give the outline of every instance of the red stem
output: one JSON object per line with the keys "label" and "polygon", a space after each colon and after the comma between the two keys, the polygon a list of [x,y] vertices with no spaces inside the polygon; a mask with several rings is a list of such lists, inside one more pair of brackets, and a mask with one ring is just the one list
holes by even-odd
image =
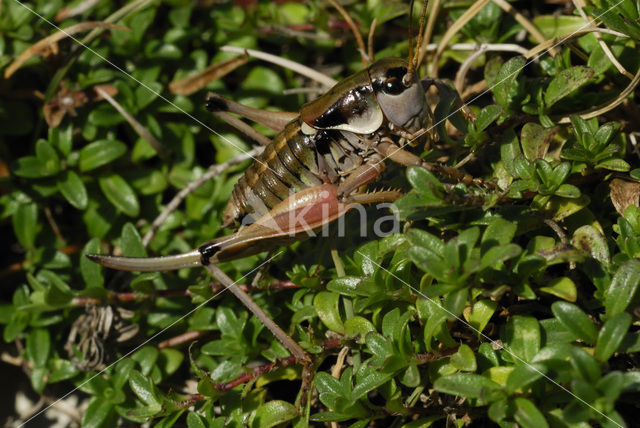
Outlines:
{"label": "red stem", "polygon": [[257,367],[250,372],[243,375],[227,383],[219,383],[215,385],[219,392],[224,392],[229,391],[237,386],[249,381],[257,378],[277,368],[284,367],[299,361],[296,357],[291,356],[286,358],[277,360],[274,362]]}
{"label": "red stem", "polygon": [[203,331],[188,331],[184,333],[161,342],[157,345],[158,349],[163,349],[177,346],[186,342],[194,340],[201,337],[207,333]]}

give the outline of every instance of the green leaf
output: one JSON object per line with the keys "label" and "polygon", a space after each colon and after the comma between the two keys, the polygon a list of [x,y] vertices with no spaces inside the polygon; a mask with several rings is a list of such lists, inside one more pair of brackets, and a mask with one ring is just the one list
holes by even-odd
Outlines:
{"label": "green leaf", "polygon": [[85,411],[82,418],[82,427],[96,427],[109,426],[116,423],[117,419],[117,415],[114,410],[114,404],[99,397],[93,396],[89,402],[89,405]]}
{"label": "green leaf", "polygon": [[612,171],[623,172],[628,172],[631,168],[630,164],[625,161],[621,159],[613,158],[615,159],[608,159],[604,161],[598,163],[595,167],[597,169],[607,169]]}
{"label": "green leaf", "polygon": [[508,245],[513,239],[517,229],[517,223],[509,221],[501,217],[496,216],[490,218],[490,222],[484,232],[481,240],[483,253],[489,248],[496,245]]}
{"label": "green leaf", "polygon": [[37,223],[38,211],[36,203],[27,203],[18,205],[18,206],[12,217],[13,229],[16,236],[21,245],[31,251],[35,246],[35,238],[39,228]]}
{"label": "green leaf", "polygon": [[35,147],[37,159],[41,162],[42,167],[41,172],[41,176],[49,176],[57,174],[60,170],[60,161],[57,153],[51,144],[44,140],[38,140]]}
{"label": "green leaf", "polygon": [[499,398],[501,389],[500,385],[483,376],[469,373],[457,373],[439,378],[434,382],[433,386],[437,391],[453,395],[458,395],[463,397],[480,399],[483,403],[494,401]]}
{"label": "green leaf", "polygon": [[554,193],[556,195],[565,198],[576,199],[580,197],[581,195],[579,188],[573,185],[564,183],[559,186]]}
{"label": "green leaf", "polygon": [[184,355],[180,350],[169,348],[161,349],[158,361],[158,365],[162,367],[164,374],[168,375],[172,374],[179,369],[184,359]]}
{"label": "green leaf", "polygon": [[597,332],[594,322],[577,306],[567,302],[556,301],[552,304],[551,308],[554,315],[567,329],[585,342],[591,345],[595,344],[597,337]]}
{"label": "green leaf", "polygon": [[527,362],[531,361],[540,349],[541,341],[540,327],[538,321],[532,317],[518,315],[514,315],[505,326],[502,335],[502,339],[508,349],[521,359]]}
{"label": "green leaf", "polygon": [[610,261],[610,254],[607,240],[603,234],[595,227],[591,225],[584,225],[575,230],[571,242],[574,246],[587,252],[595,259],[604,264],[608,264]]}
{"label": "green leaf", "polygon": [[375,327],[368,319],[358,316],[354,316],[346,320],[344,324],[344,335],[347,337],[358,337],[357,341],[362,344],[368,332],[375,331]]}
{"label": "green leaf", "polygon": [[[636,40],[640,40],[640,27],[631,20],[625,18],[617,8],[608,7],[604,9],[588,7],[584,9],[591,15],[601,20],[610,28],[628,35]],[[611,6],[618,6],[614,4]],[[618,4],[623,2],[619,1]]]}
{"label": "green leaf", "polygon": [[430,172],[427,169],[419,167],[411,167],[407,169],[407,179],[414,189],[424,196],[431,197],[434,199],[441,199],[443,196],[443,187],[439,180]]}
{"label": "green leaf", "polygon": [[596,388],[606,397],[611,401],[615,400],[619,396],[623,389],[624,385],[624,376],[622,372],[618,371],[612,371],[606,375],[601,378],[596,385]]}
{"label": "green leaf", "polygon": [[533,20],[534,25],[540,30],[546,39],[550,39],[554,37],[563,36],[571,34],[584,28],[584,20],[579,16],[563,15],[542,15],[536,16]]}
{"label": "green leaf", "polygon": [[608,319],[600,330],[596,344],[595,357],[601,362],[606,362],[617,350],[624,338],[632,322],[632,316],[625,312],[621,312]]}
{"label": "green leaf", "polygon": [[219,307],[216,313],[216,323],[222,334],[235,338],[241,338],[245,324],[246,318],[239,320],[232,309],[227,307]]}
{"label": "green leaf", "polygon": [[485,130],[490,124],[499,118],[503,111],[502,106],[492,104],[485,107],[479,112],[474,123],[475,128],[477,132],[481,132]]}
{"label": "green leaf", "polygon": [[123,143],[116,140],[99,140],[89,144],[81,149],[79,155],[79,164],[78,164],[80,171],[84,172],[92,170],[110,163],[126,153],[128,147]]}
{"label": "green leaf", "polygon": [[545,128],[538,124],[533,122],[528,122],[523,127],[521,133],[521,142],[523,153],[526,159],[530,161],[533,161],[537,159],[544,159],[545,157],[553,136],[557,133],[557,127]]}
{"label": "green leaf", "polygon": [[601,373],[598,363],[591,355],[584,350],[575,346],[570,347],[571,364],[582,379],[591,384],[593,384],[600,379]]}
{"label": "green leaf", "polygon": [[469,346],[465,344],[461,344],[458,349],[458,352],[451,356],[451,364],[459,370],[472,372],[476,371],[477,367],[475,355],[473,351]]}
{"label": "green leaf", "polygon": [[541,287],[540,291],[556,296],[570,302],[575,302],[577,299],[577,289],[574,283],[570,278],[566,277],[552,279],[546,287]]}
{"label": "green leaf", "polygon": [[71,361],[65,359],[59,358],[52,358],[48,363],[51,373],[48,379],[48,383],[53,383],[69,379],[79,374],[79,370],[75,367]]}
{"label": "green leaf", "polygon": [[332,291],[344,295],[350,296],[354,296],[358,294],[357,289],[358,285],[362,282],[362,278],[358,276],[345,276],[330,280],[326,287],[327,291]]}
{"label": "green leaf", "polygon": [[123,255],[130,257],[146,257],[147,253],[145,247],[142,242],[142,240],[135,226],[131,223],[126,223],[122,230],[122,243],[121,243]]}
{"label": "green leaf", "polygon": [[57,180],[57,187],[60,192],[70,204],[76,208],[83,210],[86,209],[88,202],[88,197],[86,187],[78,175],[73,170],[68,170],[63,173],[62,177]]}
{"label": "green leaf", "polygon": [[340,297],[338,294],[329,292],[320,292],[315,296],[313,304],[320,319],[325,326],[331,330],[340,333],[344,333],[344,325],[341,318],[339,308]]}
{"label": "green leaf", "polygon": [[404,385],[408,387],[414,388],[419,386],[421,382],[420,370],[418,368],[416,363],[411,363],[405,370],[400,379],[400,382]]}
{"label": "green leaf", "polygon": [[157,411],[160,411],[162,406],[155,392],[155,388],[148,378],[144,376],[139,372],[135,370],[132,370],[129,379],[129,386],[136,395],[144,404]]}
{"label": "green leaf", "polygon": [[34,367],[29,374],[29,377],[33,390],[38,393],[42,393],[47,384],[48,373],[48,369],[45,367]]}
{"label": "green leaf", "polygon": [[541,363],[536,363],[532,364],[518,364],[509,375],[507,379],[506,388],[508,394],[514,394],[518,392],[524,392],[529,385],[545,375],[547,371],[547,367]]}
{"label": "green leaf", "polygon": [[48,171],[46,170],[45,166],[39,159],[34,156],[25,156],[18,159],[15,164],[13,168],[13,172],[18,176],[28,178],[36,178],[45,177],[48,175]]}
{"label": "green leaf", "polygon": [[544,94],[544,99],[546,107],[549,108],[558,101],[568,95],[575,90],[588,82],[594,74],[594,71],[585,66],[576,66],[560,71],[549,84]]}
{"label": "green leaf", "polygon": [[517,244],[507,244],[500,246],[495,246],[482,255],[481,262],[482,269],[490,268],[497,269],[506,261],[515,258],[521,254],[522,250]]}
{"label": "green leaf", "polygon": [[32,329],[26,337],[26,349],[29,360],[37,367],[44,367],[48,358],[51,346],[51,338],[48,330],[42,329]]}
{"label": "green leaf", "polygon": [[411,244],[414,246],[419,246],[430,252],[434,257],[441,257],[441,255],[444,251],[444,243],[437,237],[425,231],[418,229],[411,229],[407,232],[406,236]]}
{"label": "green leaf", "polygon": [[274,400],[263,404],[259,407],[251,424],[254,427],[263,427],[268,428],[282,424],[295,418],[298,414],[296,407],[290,403],[280,400]]}
{"label": "green leaf", "polygon": [[516,407],[514,414],[514,418],[519,425],[524,428],[548,428],[548,424],[541,411],[529,400],[525,398],[520,397],[513,400]]}
{"label": "green leaf", "polygon": [[104,285],[104,278],[102,272],[102,267],[98,264],[90,260],[86,257],[86,254],[97,254],[101,251],[99,238],[93,238],[86,244],[81,253],[80,264],[80,271],[87,288],[93,287],[102,288]]}
{"label": "green leaf", "polygon": [[477,331],[482,332],[487,325],[496,310],[498,303],[494,301],[486,299],[475,301],[470,311],[465,310],[464,313],[465,317],[471,326]]}
{"label": "green leaf", "polygon": [[448,318],[452,321],[456,317],[461,314],[468,301],[469,293],[468,288],[462,288],[457,290],[452,291],[446,295],[443,306],[446,310],[449,316]]}
{"label": "green leaf", "polygon": [[595,134],[594,136],[596,141],[601,144],[604,144],[609,142],[614,134],[619,130],[621,126],[619,122],[610,122],[601,126]]}
{"label": "green leaf", "polygon": [[276,94],[281,94],[285,87],[279,74],[269,68],[261,66],[252,67],[252,68],[249,74],[243,84],[243,90],[252,89],[260,91],[267,91]]}
{"label": "green leaf", "polygon": [[372,241],[363,245],[355,252],[354,257],[357,264],[361,269],[362,273],[366,275],[370,275],[374,273],[378,268],[377,262],[378,256],[378,241]]}
{"label": "green leaf", "polygon": [[319,372],[316,377],[316,386],[319,393],[325,393],[329,392],[338,396],[342,396],[349,391],[343,391],[342,385],[339,380],[335,378],[329,374],[325,372]]}
{"label": "green leaf", "polygon": [[37,279],[48,285],[45,294],[45,302],[50,305],[55,306],[63,306],[69,303],[74,296],[74,292],[64,280],[57,274],[51,271],[42,269],[37,275]]}
{"label": "green leaf", "polygon": [[519,56],[510,59],[503,65],[498,74],[496,79],[496,83],[493,87],[493,92],[498,104],[505,108],[509,108],[511,93],[516,86],[517,79],[523,68],[526,62],[524,58]]}
{"label": "green leaf", "polygon": [[100,188],[106,197],[114,206],[125,214],[130,217],[137,217],[139,214],[140,208],[138,199],[135,193],[126,181],[119,174],[112,174],[100,178],[99,181]]}
{"label": "green leaf", "polygon": [[[187,424],[187,428],[207,428],[208,425],[205,425],[205,422],[204,417],[194,412],[189,412],[187,415],[186,420]],[[214,425],[209,425],[212,426]]]}
{"label": "green leaf", "polygon": [[377,370],[373,370],[367,375],[357,383],[357,384],[353,389],[351,396],[352,400],[357,400],[364,397],[367,393],[377,388],[393,377],[394,373],[385,373]]}
{"label": "green leaf", "polygon": [[522,154],[519,140],[512,128],[508,128],[499,139],[501,159],[507,173],[512,177],[518,177],[518,174],[516,166],[516,159],[523,158],[523,154]]}
{"label": "green leaf", "polygon": [[385,338],[381,335],[376,332],[369,332],[365,338],[365,342],[370,352],[377,357],[382,360],[393,354],[394,350],[389,340]]}
{"label": "green leaf", "polygon": [[144,346],[137,350],[131,357],[131,359],[139,363],[140,369],[140,373],[144,376],[149,376],[152,372],[154,368],[159,355],[159,351],[157,348],[150,346]]}
{"label": "green leaf", "polygon": [[616,272],[606,293],[604,302],[606,311],[608,317],[612,317],[624,311],[635,296],[640,280],[640,260],[636,259],[630,259],[623,264]]}

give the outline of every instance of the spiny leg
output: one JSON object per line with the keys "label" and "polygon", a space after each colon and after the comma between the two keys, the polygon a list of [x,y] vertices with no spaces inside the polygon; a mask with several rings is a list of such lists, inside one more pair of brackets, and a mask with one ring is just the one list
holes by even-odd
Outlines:
{"label": "spiny leg", "polygon": [[298,113],[292,112],[275,112],[252,108],[236,102],[213,92],[209,92],[205,100],[207,109],[212,112],[225,112],[237,114],[250,120],[268,127],[276,132],[281,132],[290,121],[298,117]]}
{"label": "spiny leg", "polygon": [[452,167],[435,163],[427,162],[422,159],[418,156],[397,146],[391,139],[384,137],[376,147],[377,151],[386,158],[405,166],[419,166],[437,174],[465,184],[473,184],[480,185],[483,181],[479,181],[470,175]]}
{"label": "spiny leg", "polygon": [[260,306],[255,303],[255,301],[221,270],[215,265],[211,264],[206,266],[209,273],[222,283],[225,287],[241,301],[245,307],[253,313],[291,353],[297,359],[304,364],[311,363],[311,356],[305,351],[268,316]]}
{"label": "spiny leg", "polygon": [[344,197],[350,195],[373,181],[381,174],[385,166],[382,160],[379,156],[375,156],[368,161],[351,172],[338,186],[338,197]]}
{"label": "spiny leg", "polygon": [[261,134],[249,125],[236,117],[222,111],[213,111],[212,114],[224,122],[258,143],[262,146],[266,146],[271,143],[271,140],[265,136]]}

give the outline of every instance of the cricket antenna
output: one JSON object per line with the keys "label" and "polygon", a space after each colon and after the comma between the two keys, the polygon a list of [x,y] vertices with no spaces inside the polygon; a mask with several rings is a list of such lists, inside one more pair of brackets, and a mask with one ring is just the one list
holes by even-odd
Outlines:
{"label": "cricket antenna", "polygon": [[425,23],[425,19],[427,10],[428,0],[424,0],[422,14],[421,12],[420,28],[416,45],[415,54],[413,51],[413,45],[412,41],[413,35],[413,27],[412,20],[414,0],[411,0],[409,19],[410,20],[409,27],[409,57],[410,63],[406,74],[403,79],[403,83],[408,87],[413,82],[413,75],[418,66],[418,60],[420,48],[422,41]]}

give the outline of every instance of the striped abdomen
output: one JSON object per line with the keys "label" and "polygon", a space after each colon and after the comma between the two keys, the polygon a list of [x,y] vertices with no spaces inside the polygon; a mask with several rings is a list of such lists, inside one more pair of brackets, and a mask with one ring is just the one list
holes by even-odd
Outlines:
{"label": "striped abdomen", "polygon": [[334,184],[338,182],[341,176],[347,174],[363,162],[363,155],[367,151],[360,139],[352,133],[329,130],[319,130],[307,135],[302,132],[298,118],[286,125],[285,129],[274,137],[272,141],[246,171],[235,186],[231,197],[223,215],[223,226],[227,227],[236,224],[250,224],[265,214],[277,204],[302,189],[326,183]]}

